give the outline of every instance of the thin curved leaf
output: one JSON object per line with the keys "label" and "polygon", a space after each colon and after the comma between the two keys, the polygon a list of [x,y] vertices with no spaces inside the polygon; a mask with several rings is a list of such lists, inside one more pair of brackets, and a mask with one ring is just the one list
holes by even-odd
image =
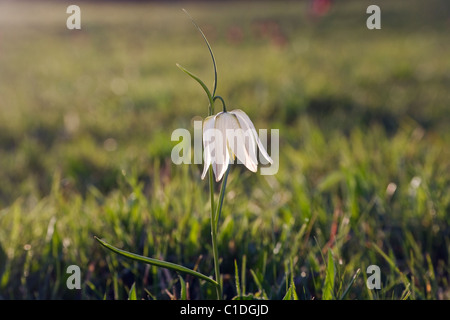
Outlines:
{"label": "thin curved leaf", "polygon": [[206,281],[216,286],[218,286],[217,282],[211,278],[201,273],[197,272],[193,270],[180,265],[168,262],[161,260],[150,258],[139,255],[123,250],[117,248],[111,245],[95,236],[94,237],[101,245],[110,250],[120,255],[133,260],[145,263],[159,267],[168,269],[183,273],[189,274],[193,276]]}
{"label": "thin curved leaf", "polygon": [[177,63],[176,65],[177,67],[188,75],[195,80],[201,85],[208,97],[208,99],[211,105],[211,109],[213,105],[213,98],[208,88],[202,80],[201,80],[195,75]]}
{"label": "thin curved leaf", "polygon": [[190,14],[184,9],[182,9],[185,14],[189,17],[194,25],[200,33],[204,40],[207,46],[210,53],[210,55],[212,59],[214,70],[214,87],[212,96],[215,96],[215,94],[217,86],[217,70],[215,58],[211,47],[205,35],[201,29],[197,24]]}
{"label": "thin curved leaf", "polygon": [[353,276],[351,280],[343,293],[340,298],[340,300],[344,300],[349,292],[353,284],[358,276],[360,272],[360,268],[358,268],[356,272]]}

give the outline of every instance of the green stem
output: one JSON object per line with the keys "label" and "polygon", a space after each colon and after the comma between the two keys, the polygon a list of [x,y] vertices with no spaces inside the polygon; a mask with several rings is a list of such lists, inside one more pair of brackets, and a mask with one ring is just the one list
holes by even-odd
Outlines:
{"label": "green stem", "polygon": [[226,107],[226,105],[224,99],[220,96],[215,96],[213,97],[213,101],[215,101],[217,99],[221,100],[223,107],[223,112],[227,112]]}
{"label": "green stem", "polygon": [[[211,234],[213,254],[215,273],[215,278],[217,283],[216,288],[217,299],[220,300],[222,299],[222,286],[220,276],[220,270],[218,250],[217,243],[217,230],[216,225],[217,225],[214,212],[215,207],[214,198],[214,181],[212,165],[209,169],[209,179],[210,197],[211,213],[210,211],[211,225]],[[214,111],[214,98],[210,95],[208,96],[210,104],[209,112],[209,116],[212,116]]]}
{"label": "green stem", "polygon": [[217,236],[216,221],[214,211],[214,191],[213,172],[210,166],[209,173],[210,196],[211,208],[211,233],[213,253],[215,272],[215,279],[218,284],[216,287],[217,299],[220,300],[222,299],[222,287],[220,279],[220,273],[219,260],[217,244]]}
{"label": "green stem", "polygon": [[[217,284],[216,287],[217,298],[220,300],[222,299],[222,286],[220,277],[220,273],[219,258],[217,244],[217,226],[214,201],[214,184],[213,171],[211,166],[209,169],[209,183],[210,193],[211,215],[211,233],[213,252],[215,271],[215,276]],[[217,86],[217,70],[215,58],[211,47],[205,35],[201,29],[187,11],[183,9],[183,10],[190,18],[195,27],[197,28],[204,40],[207,46],[213,63],[214,71],[214,82],[212,94],[204,83],[196,76],[191,73],[187,70],[177,64],[178,67],[198,82],[202,87],[206,93],[208,97],[209,103],[209,116],[212,116],[214,113],[214,102],[217,97],[215,97],[216,90]],[[222,98],[221,99],[224,106],[225,111],[225,105]],[[223,206],[220,204],[220,208]],[[223,202],[223,195],[222,200]]]}
{"label": "green stem", "polygon": [[[227,181],[228,175],[231,167],[228,167],[223,180],[219,197],[219,203],[217,207],[216,213],[214,215],[214,204],[213,206],[214,193],[212,190],[211,195],[211,231],[213,247],[214,260],[216,277],[216,282],[219,284],[216,287],[218,299],[221,300],[222,298],[222,285],[220,277],[220,273],[219,260],[217,246],[217,239],[218,225],[222,208],[223,202]],[[210,186],[212,185],[213,181],[212,169],[210,167]]]}
{"label": "green stem", "polygon": [[224,176],[224,180],[223,180],[219,196],[219,203],[217,207],[215,218],[216,222],[216,231],[218,228],[218,224],[220,220],[220,216],[221,214],[222,208],[225,192],[227,181],[228,175],[230,170],[230,166],[228,166],[227,170]]}

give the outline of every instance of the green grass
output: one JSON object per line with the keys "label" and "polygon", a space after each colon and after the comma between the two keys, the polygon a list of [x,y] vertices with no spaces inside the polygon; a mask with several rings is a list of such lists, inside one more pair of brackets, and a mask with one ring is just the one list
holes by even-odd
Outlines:
{"label": "green grass", "polygon": [[[261,176],[234,165],[230,172],[218,236],[225,298],[310,299],[450,299],[450,181],[449,78],[448,5],[444,0],[423,3],[417,0],[407,7],[400,1],[382,2],[382,30],[370,31],[365,27],[367,1],[340,1],[323,19],[313,19],[307,15],[307,3],[288,2],[137,4],[94,4],[82,1],[82,31],[66,30],[66,3],[0,2],[0,299],[167,299],[171,298],[214,299],[215,289],[205,281],[118,257],[98,244],[94,235],[117,247],[141,255],[177,263],[211,276],[214,272],[210,235],[208,183],[200,179],[201,165],[173,165],[170,159],[172,130],[183,127],[193,131],[192,120],[207,116],[207,100],[199,86],[176,67],[178,62],[212,86],[213,78],[211,60],[201,37],[181,9],[186,8],[203,29],[216,55],[219,75],[217,93],[226,98],[228,109],[242,108],[259,128],[280,129],[280,171],[274,176]],[[68,265],[79,264],[82,274],[82,290],[68,290],[66,284]],[[375,264],[381,267],[381,290],[366,289],[367,266]]]}

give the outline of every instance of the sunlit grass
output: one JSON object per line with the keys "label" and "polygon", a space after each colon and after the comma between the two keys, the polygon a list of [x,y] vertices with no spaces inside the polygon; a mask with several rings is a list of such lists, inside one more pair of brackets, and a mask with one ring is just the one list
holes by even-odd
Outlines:
{"label": "sunlit grass", "polygon": [[[231,109],[244,108],[258,128],[280,128],[280,172],[274,176],[254,176],[239,166],[232,167],[218,239],[226,299],[238,295],[235,278],[237,265],[241,293],[273,299],[294,298],[293,287],[299,299],[322,299],[324,294],[336,298],[359,299],[449,299],[450,134],[448,128],[449,46],[442,16],[444,1],[433,1],[433,5],[402,6],[399,1],[383,5],[383,29],[376,33],[365,29],[365,7],[356,0],[335,7],[326,18],[315,22],[307,17],[305,4],[252,3],[253,10],[243,10],[243,3],[223,4],[214,12],[209,4],[186,5],[213,44],[220,74],[220,92]],[[169,299],[166,289],[180,298],[180,280],[176,274],[109,255],[92,237],[100,235],[124,250],[180,264],[213,276],[214,269],[211,255],[207,187],[200,179],[202,165],[176,166],[170,162],[171,132],[180,126],[192,130],[192,118],[204,115],[208,102],[200,88],[174,65],[180,61],[212,86],[211,64],[200,39],[178,5],[105,5],[82,3],[82,31],[66,30],[64,5],[29,4],[1,4],[0,105],[0,298],[37,299],[49,298],[126,299],[134,282],[137,298]],[[215,293],[207,284],[186,276],[190,299],[214,298]],[[83,280],[80,292],[66,289],[66,267],[72,264],[80,265]],[[367,266],[374,264],[381,266],[382,290],[369,291],[365,284]],[[267,21],[277,24],[280,31],[257,31]],[[329,248],[336,273],[331,286]],[[345,291],[359,268],[359,273],[349,290]]]}

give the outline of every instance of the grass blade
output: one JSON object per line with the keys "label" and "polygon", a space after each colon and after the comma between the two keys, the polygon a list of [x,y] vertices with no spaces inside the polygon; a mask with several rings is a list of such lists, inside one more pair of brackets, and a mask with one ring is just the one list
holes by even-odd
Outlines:
{"label": "grass blade", "polygon": [[117,248],[111,245],[95,236],[94,237],[101,245],[110,250],[122,256],[136,261],[145,263],[159,267],[168,269],[183,273],[189,274],[193,276],[206,281],[218,287],[218,283],[214,280],[203,274],[190,269],[180,265],[160,260],[146,257],[139,255],[123,250]]}
{"label": "grass blade", "polygon": [[292,300],[292,286],[290,286],[282,300]]}
{"label": "grass blade", "polygon": [[358,269],[352,278],[350,282],[343,293],[340,298],[340,300],[344,300],[345,299],[357,277],[358,277],[360,272],[360,268],[358,268]]}
{"label": "grass blade", "polygon": [[293,280],[291,280],[291,283],[288,290],[287,290],[286,294],[283,298],[282,300],[299,300],[298,296],[296,292],[296,288],[295,284]]}
{"label": "grass blade", "polygon": [[182,277],[180,276],[179,276],[181,288],[181,292],[180,297],[181,295],[180,299],[183,300],[187,300],[187,292],[186,283]]}
{"label": "grass blade", "polygon": [[401,280],[405,286],[406,287],[408,287],[410,283],[408,279],[404,274],[397,266],[395,262],[385,253],[384,253],[382,249],[374,243],[371,243],[371,245],[386,261],[395,272],[400,276]]}
{"label": "grass blade", "polygon": [[239,273],[236,259],[234,262],[235,266],[235,278],[236,286],[237,296],[240,297],[241,297],[242,293],[241,295],[241,291],[239,277]]}
{"label": "grass blade", "polygon": [[264,298],[264,299],[268,299],[268,297],[264,290],[260,280],[256,274],[251,268],[250,271],[250,272],[253,278],[255,283],[259,290],[259,291]]}
{"label": "grass blade", "polygon": [[330,300],[334,299],[334,295],[333,293],[334,289],[335,277],[335,267],[334,262],[331,251],[330,249],[328,252],[328,261],[326,275],[323,291],[323,300]]}
{"label": "grass blade", "polygon": [[[296,288],[294,280],[294,274],[293,261],[291,257],[290,262],[290,284],[285,296],[284,296],[283,300],[298,300],[298,296],[296,292]],[[286,274],[286,278],[287,280],[287,276]]]}
{"label": "grass blade", "polygon": [[135,287],[135,283],[133,283],[132,287],[130,289],[128,297],[128,300],[137,300],[136,289]]}
{"label": "grass blade", "polygon": [[246,295],[246,255],[244,254],[242,258],[241,273],[241,289],[242,295]]}

